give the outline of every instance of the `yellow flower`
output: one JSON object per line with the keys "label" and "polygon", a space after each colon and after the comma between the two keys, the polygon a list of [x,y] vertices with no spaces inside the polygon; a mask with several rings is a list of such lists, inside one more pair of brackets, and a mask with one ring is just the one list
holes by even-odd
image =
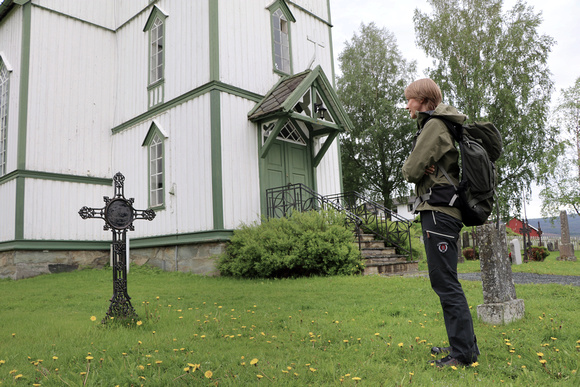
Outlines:
{"label": "yellow flower", "polygon": [[452,366],[450,367],[454,370],[457,370],[457,367],[456,366]]}
{"label": "yellow flower", "polygon": [[352,380],[356,381],[360,381],[362,379],[359,377],[353,377]]}
{"label": "yellow flower", "polygon": [[142,324],[142,320],[141,322],[140,320],[136,322],[137,327],[138,326],[141,326]]}
{"label": "yellow flower", "polygon": [[536,356],[543,357],[544,355],[544,354],[540,352],[536,354],[538,355]]}
{"label": "yellow flower", "polygon": [[53,356],[52,359],[54,360],[58,360],[58,357],[57,356]]}
{"label": "yellow flower", "polygon": [[138,366],[139,370],[143,371],[145,368],[143,365],[140,365]]}
{"label": "yellow flower", "polygon": [[255,365],[257,364],[259,360],[257,358],[253,358],[255,359],[252,359],[250,363],[251,365]]}
{"label": "yellow flower", "polygon": [[96,319],[96,316],[91,316],[90,319],[92,321],[96,321],[97,317]]}
{"label": "yellow flower", "polygon": [[259,375],[255,375],[260,379],[263,378],[263,375],[257,374]]}
{"label": "yellow flower", "polygon": [[205,372],[204,376],[209,379],[212,378],[213,374],[212,371],[209,370]]}
{"label": "yellow flower", "polygon": [[375,336],[380,336],[380,333],[375,333]]}
{"label": "yellow flower", "polygon": [[161,360],[157,360],[156,363],[156,364],[160,365],[158,364],[162,364],[162,361]]}
{"label": "yellow flower", "polygon": [[480,364],[477,362],[475,362],[471,364],[472,367],[476,367]]}
{"label": "yellow flower", "polygon": [[93,357],[92,356],[88,356],[87,355],[86,360],[91,361],[89,360],[93,360]]}
{"label": "yellow flower", "polygon": [[15,376],[14,379],[16,380],[24,376],[21,374],[19,374]]}
{"label": "yellow flower", "polygon": [[548,362],[544,359],[543,359],[541,360],[540,361],[541,364],[545,364]]}
{"label": "yellow flower", "polygon": [[404,344],[403,343],[399,343],[398,345],[399,347],[403,347]]}
{"label": "yellow flower", "polygon": [[311,367],[308,369],[312,372],[316,372],[317,370]]}

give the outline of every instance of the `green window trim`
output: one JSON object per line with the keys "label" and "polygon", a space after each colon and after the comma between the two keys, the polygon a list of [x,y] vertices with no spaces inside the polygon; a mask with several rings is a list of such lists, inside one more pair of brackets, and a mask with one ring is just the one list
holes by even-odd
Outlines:
{"label": "green window trim", "polygon": [[149,208],[159,210],[165,208],[165,193],[166,189],[165,178],[165,162],[166,158],[165,149],[165,141],[168,137],[161,128],[153,121],[142,145],[147,148],[148,156],[148,198]]}
{"label": "green window trim", "polygon": [[165,65],[166,19],[169,16],[156,5],[152,9],[143,31],[148,33],[149,50],[148,51],[148,108],[150,109],[164,102],[165,70]]}
{"label": "green window trim", "polygon": [[273,71],[281,75],[285,75],[292,74],[291,33],[291,23],[296,21],[290,10],[284,0],[278,0],[268,7],[270,13],[271,29],[272,51]]}
{"label": "green window trim", "polygon": [[8,129],[9,98],[10,74],[12,71],[10,64],[5,59],[3,53],[0,53],[0,177],[7,174],[7,151]]}

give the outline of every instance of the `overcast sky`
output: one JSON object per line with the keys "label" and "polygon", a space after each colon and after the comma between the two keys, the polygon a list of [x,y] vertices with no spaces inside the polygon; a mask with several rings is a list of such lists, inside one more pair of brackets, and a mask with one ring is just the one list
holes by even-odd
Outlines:
{"label": "overcast sky", "polygon": [[[422,50],[416,47],[413,19],[414,10],[418,8],[425,13],[432,13],[432,8],[426,0],[331,0],[331,13],[333,28],[333,44],[337,75],[340,71],[338,57],[339,53],[343,51],[345,41],[350,41],[355,33],[359,33],[360,24],[374,22],[379,27],[384,27],[393,32],[397,40],[398,47],[406,60],[417,60],[419,77],[424,77],[423,69],[432,65],[431,59],[426,57]],[[543,22],[539,28],[540,33],[550,35],[556,42],[549,57],[549,66],[557,90],[570,87],[580,75],[580,24],[578,20],[580,13],[580,0],[525,0],[526,5],[533,6],[535,13],[542,13]],[[533,194],[532,201],[526,206],[528,218],[540,217],[539,189],[535,188]],[[503,11],[511,9],[517,0],[504,0]]]}

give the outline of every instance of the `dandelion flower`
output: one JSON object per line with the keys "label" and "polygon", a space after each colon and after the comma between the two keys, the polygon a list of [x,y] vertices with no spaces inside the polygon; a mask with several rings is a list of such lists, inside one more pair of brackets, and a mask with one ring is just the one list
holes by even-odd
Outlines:
{"label": "dandelion flower", "polygon": [[257,374],[259,375],[255,375],[260,379],[263,378],[263,375]]}
{"label": "dandelion flower", "polygon": [[259,360],[257,358],[253,358],[255,359],[252,359],[250,363],[251,365],[255,365],[257,364]]}
{"label": "dandelion flower", "polygon": [[92,321],[96,321],[97,320],[96,316],[91,316],[90,319]]}
{"label": "dandelion flower", "polygon": [[205,372],[204,376],[209,379],[212,378],[213,374],[212,371],[209,370]]}
{"label": "dandelion flower", "polygon": [[141,326],[143,324],[142,321],[141,322],[140,320],[136,322],[137,327],[138,326]]}
{"label": "dandelion flower", "polygon": [[356,381],[360,381],[362,379],[359,377],[353,377],[352,380]]}
{"label": "dandelion flower", "polygon": [[314,368],[310,367],[309,369],[311,372],[315,372],[318,371]]}
{"label": "dandelion flower", "polygon": [[452,366],[450,367],[454,370],[457,370],[457,367],[456,366]]}
{"label": "dandelion flower", "polygon": [[404,344],[403,343],[399,343],[398,345],[399,347],[403,347]]}
{"label": "dandelion flower", "polygon": [[538,355],[536,356],[543,357],[544,355],[544,354],[540,352],[536,354]]}
{"label": "dandelion flower", "polygon": [[540,362],[541,364],[545,364],[548,362],[544,359],[541,359]]}
{"label": "dandelion flower", "polygon": [[87,355],[86,360],[90,361],[94,359],[93,358],[92,356],[88,356]]}
{"label": "dandelion flower", "polygon": [[158,364],[162,364],[162,361],[161,360],[157,360],[156,363],[156,364],[160,365]]}

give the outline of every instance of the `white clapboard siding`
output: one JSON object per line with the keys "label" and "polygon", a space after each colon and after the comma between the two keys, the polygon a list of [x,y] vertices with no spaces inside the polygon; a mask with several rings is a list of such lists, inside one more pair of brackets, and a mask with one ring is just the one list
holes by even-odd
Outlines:
{"label": "white clapboard siding", "polygon": [[224,225],[226,229],[236,228],[242,223],[250,223],[260,219],[260,200],[259,165],[257,125],[247,120],[247,113],[256,103],[245,99],[224,93],[221,95],[222,153],[222,167],[224,214]]}
{"label": "white clapboard siding", "polygon": [[134,236],[146,236],[169,235],[176,233],[189,233],[213,229],[211,150],[211,137],[209,93],[180,105],[138,125],[114,135],[113,142],[113,174],[119,171],[126,176],[126,196],[135,197],[135,208],[143,209],[148,207],[148,150],[142,144],[153,122],[168,135],[164,142],[165,158],[165,197],[166,205],[164,209],[157,211],[157,216],[153,222],[140,225]]}
{"label": "white clapboard siding", "polygon": [[336,194],[341,192],[340,175],[339,169],[340,157],[338,152],[337,137],[334,141],[322,159],[317,169],[317,186],[318,192],[322,195]]}
{"label": "white clapboard siding", "polygon": [[[294,13],[297,8],[294,4],[321,18],[322,19],[327,21],[329,20],[328,13],[328,0],[294,0],[291,2],[295,4],[287,3],[289,6],[293,13]],[[294,16],[296,17],[296,13]]]}
{"label": "white clapboard siding", "polygon": [[88,175],[104,177],[110,174],[110,131],[114,101],[112,92],[114,67],[114,33],[40,8],[33,7],[32,12],[30,69],[28,97],[27,146],[26,169],[77,175]]}
{"label": "white clapboard siding", "polygon": [[78,213],[81,207],[86,206],[94,208],[102,208],[105,204],[102,196],[113,196],[113,188],[101,185],[91,185],[76,183],[37,179],[27,179],[25,184],[26,190],[24,201],[25,208],[24,217],[24,239],[43,240],[103,240],[110,239],[110,233],[103,232],[104,221],[99,219],[83,220]]}
{"label": "white clapboard siding", "polygon": [[147,3],[147,0],[131,0],[128,2],[124,1],[104,0],[33,0],[33,4],[60,13],[98,25],[111,30],[115,29],[115,3],[133,3],[137,6],[137,3]]}
{"label": "white clapboard siding", "polygon": [[143,29],[150,12],[140,14],[117,31],[116,48],[116,78],[114,119],[113,126],[117,126],[142,113],[147,111],[148,103],[148,95],[147,91],[148,79],[148,65],[149,41],[148,34]]}
{"label": "white clapboard siding", "polygon": [[293,23],[291,32],[293,64],[295,74],[309,68],[314,69],[317,65],[321,65],[328,77],[332,78],[332,59],[329,38],[329,26],[322,21],[310,15],[302,10],[294,10],[296,18],[300,18],[299,22]]}
{"label": "white clapboard siding", "polygon": [[254,6],[247,6],[246,1],[219,1],[219,21],[220,81],[263,95],[277,82],[280,77],[272,71],[273,66],[272,57],[272,36],[271,29],[270,12],[266,7],[272,1],[256,0],[248,0]]}
{"label": "white clapboard siding", "polygon": [[16,180],[12,180],[0,185],[0,203],[0,242],[8,241],[14,239],[15,226],[15,213],[14,204],[16,201]]}
{"label": "white clapboard siding", "polygon": [[185,93],[209,82],[210,76],[209,1],[189,1],[169,2],[171,7],[163,5],[167,2],[161,1],[160,5],[169,15],[166,22],[165,69],[165,103]]}

